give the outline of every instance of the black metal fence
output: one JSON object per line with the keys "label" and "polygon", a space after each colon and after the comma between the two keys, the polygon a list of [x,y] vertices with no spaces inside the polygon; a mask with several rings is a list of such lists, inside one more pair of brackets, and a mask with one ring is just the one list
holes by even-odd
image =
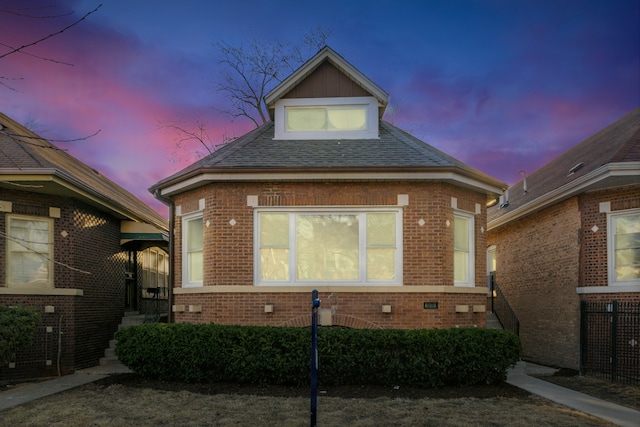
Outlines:
{"label": "black metal fence", "polygon": [[580,369],[581,373],[605,378],[612,381],[630,384],[640,384],[640,303],[633,303],[613,301],[609,302],[589,302],[581,301]]}

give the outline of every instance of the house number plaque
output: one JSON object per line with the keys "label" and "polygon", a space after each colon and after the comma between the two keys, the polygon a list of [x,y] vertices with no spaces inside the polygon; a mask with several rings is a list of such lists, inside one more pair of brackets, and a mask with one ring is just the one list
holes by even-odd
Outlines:
{"label": "house number plaque", "polygon": [[424,306],[423,304],[424,309],[438,309],[438,302],[424,302]]}

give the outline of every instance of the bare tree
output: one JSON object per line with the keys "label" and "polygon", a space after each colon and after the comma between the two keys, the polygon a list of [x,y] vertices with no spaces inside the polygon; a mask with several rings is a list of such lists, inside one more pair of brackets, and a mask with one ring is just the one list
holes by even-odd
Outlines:
{"label": "bare tree", "polygon": [[[15,54],[21,54],[31,56],[42,60],[70,66],[74,65],[68,63],[30,53],[28,49],[49,39],[59,35],[82,22],[90,15],[98,11],[102,4],[97,7],[71,23],[47,35],[35,38],[17,47],[0,42],[0,46],[9,49],[5,52],[0,54],[0,60]],[[11,9],[0,8],[0,14],[4,14],[33,19],[60,19],[74,14],[74,11],[60,14],[47,14],[49,8],[54,6],[45,6],[37,8],[30,7],[18,8],[9,8]],[[9,78],[4,76],[0,76],[0,84],[6,88],[16,90],[5,82],[11,80],[20,80],[20,78]],[[41,13],[44,9],[45,13]]]}
{"label": "bare tree", "polygon": [[271,43],[261,41],[254,39],[247,47],[241,44],[236,46],[223,42],[217,43],[217,48],[222,56],[220,63],[224,69],[221,74],[222,80],[218,86],[218,91],[228,96],[229,104],[222,112],[230,116],[232,120],[243,117],[252,121],[256,127],[269,120],[264,99],[265,95],[305,61],[311,54],[316,52],[326,44],[326,40],[331,36],[331,31],[319,27],[304,35],[300,44],[291,44],[278,41]]}
{"label": "bare tree", "polygon": [[[200,119],[194,119],[193,124],[173,122],[166,123],[160,122],[160,129],[171,131],[175,134],[175,146],[172,155],[172,159],[178,163],[189,158],[193,158],[192,153],[197,158],[202,158],[214,152],[221,146],[231,141],[236,138],[223,134],[218,142],[211,138],[207,130],[206,124]],[[187,148],[195,143],[195,150],[187,149]],[[189,156],[184,155],[185,152],[190,152]]]}

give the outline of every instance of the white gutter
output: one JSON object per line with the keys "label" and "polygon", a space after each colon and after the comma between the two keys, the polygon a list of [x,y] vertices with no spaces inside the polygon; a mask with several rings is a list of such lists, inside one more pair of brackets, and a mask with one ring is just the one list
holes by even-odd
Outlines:
{"label": "white gutter", "polygon": [[640,162],[625,162],[623,163],[609,163],[584,175],[535,199],[491,221],[487,224],[488,230],[495,229],[512,221],[547,207],[569,197],[582,192],[601,181],[613,177],[636,176],[640,175]]}
{"label": "white gutter", "polygon": [[338,172],[334,173],[306,173],[302,174],[296,173],[206,173],[198,175],[162,189],[161,196],[170,196],[193,187],[201,186],[209,182],[252,181],[324,181],[365,180],[383,181],[412,180],[439,181],[451,181],[478,189],[488,193],[501,194],[502,188],[486,184],[480,181],[451,172],[433,172],[429,173],[411,172],[391,172],[387,173],[357,172]]}

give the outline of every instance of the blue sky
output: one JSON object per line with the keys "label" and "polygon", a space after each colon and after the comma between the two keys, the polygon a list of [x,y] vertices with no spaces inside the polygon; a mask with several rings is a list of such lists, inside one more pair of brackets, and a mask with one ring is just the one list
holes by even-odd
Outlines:
{"label": "blue sky", "polygon": [[[0,110],[50,139],[71,139],[101,131],[86,141],[59,144],[163,213],[167,210],[145,190],[195,159],[188,152],[175,154],[175,136],[162,129],[161,123],[203,120],[213,139],[240,135],[252,128],[250,121],[232,121],[219,113],[229,101],[216,89],[220,68],[216,43],[247,44],[253,39],[299,43],[303,35],[319,25],[332,31],[328,44],[390,95],[389,120],[430,144],[511,185],[521,178],[520,170],[532,171],[640,105],[640,0],[460,0],[424,1],[348,0],[317,3],[294,1],[195,1],[109,0],[79,25],[26,51],[73,64],[65,65],[16,54],[0,59],[0,76],[12,89],[0,86]],[[29,14],[75,11],[73,15],[54,19],[33,19],[0,12],[0,43],[16,47],[57,30],[100,5],[98,1],[31,0]],[[24,9],[23,0],[0,0],[0,10]]]}

